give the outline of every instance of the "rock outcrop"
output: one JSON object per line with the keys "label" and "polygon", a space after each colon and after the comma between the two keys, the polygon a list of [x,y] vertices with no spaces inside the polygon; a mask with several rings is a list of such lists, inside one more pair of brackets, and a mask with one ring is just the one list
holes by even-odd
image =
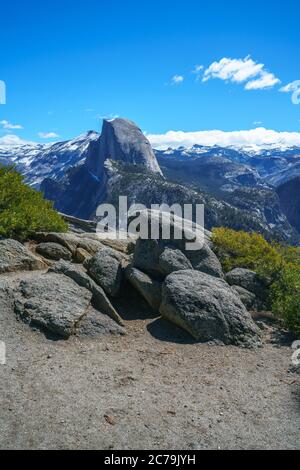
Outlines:
{"label": "rock outcrop", "polygon": [[14,306],[16,314],[25,322],[32,326],[37,326],[56,335],[66,339],[75,334],[87,334],[94,335],[102,333],[111,333],[124,334],[124,329],[106,315],[99,311],[95,310],[91,304],[93,294],[87,289],[82,287],[69,276],[63,276],[54,272],[50,272],[45,274],[36,274],[32,277],[21,281],[17,288],[10,291],[14,301]]}
{"label": "rock outcrop", "polygon": [[[295,178],[293,178],[285,182],[277,188],[277,192],[280,200],[281,209],[286,216],[292,226],[300,233],[300,177],[299,175]],[[298,173],[300,168],[300,164],[298,164]]]}
{"label": "rock outcrop", "polygon": [[162,291],[162,300],[160,311],[163,317],[174,323],[187,331],[198,341],[219,341],[225,344],[231,344],[248,347],[260,345],[259,332],[249,314],[237,295],[228,285],[225,281],[200,272],[187,270],[175,272],[166,278]]}
{"label": "rock outcrop", "polygon": [[50,268],[48,272],[52,272],[58,274],[63,274],[68,277],[75,281],[78,285],[87,289],[93,294],[92,301],[96,308],[110,317],[120,325],[125,326],[121,318],[112,305],[110,301],[102,288],[91,279],[86,273],[82,267],[61,261]]}
{"label": "rock outcrop", "polygon": [[95,282],[101,286],[108,295],[115,297],[119,294],[121,288],[122,276],[122,261],[124,260],[124,256],[120,253],[110,248],[106,247],[91,258],[87,261],[86,266],[89,275]]}
{"label": "rock outcrop", "polygon": [[104,244],[100,240],[96,233],[50,233],[38,232],[33,236],[36,241],[40,244],[45,244],[54,243],[63,247],[73,254],[72,255],[76,257],[76,253],[78,249],[82,249],[90,255],[92,256],[104,248]]}
{"label": "rock outcrop", "polygon": [[57,260],[57,261],[61,259],[66,260],[71,260],[72,258],[72,253],[66,248],[57,243],[49,242],[47,243],[42,243],[36,246],[36,252],[46,258],[53,260]]}
{"label": "rock outcrop", "polygon": [[267,290],[269,285],[269,281],[256,273],[248,269],[240,268],[235,268],[235,269],[226,274],[226,281],[232,286],[238,286],[243,288],[252,293],[257,297],[263,301],[267,301]]}
{"label": "rock outcrop", "polygon": [[153,175],[159,175],[163,179],[161,171],[149,142],[142,132],[133,122],[119,118],[111,121],[104,120],[100,139],[96,139],[92,144],[84,162],[80,165],[68,170],[64,177],[57,180],[46,178],[41,185],[41,189],[46,198],[53,201],[57,210],[75,218],[88,219],[95,217],[97,206],[107,199],[108,176],[105,162],[109,160],[126,164],[134,168],[138,166],[146,170]]}
{"label": "rock outcrop", "polygon": [[191,263],[187,257],[180,250],[173,247],[166,245],[163,250],[159,256],[158,263],[158,267],[161,274],[166,276],[170,274],[175,271],[190,269],[194,269]]}
{"label": "rock outcrop", "polygon": [[17,314],[30,324],[39,326],[63,337],[67,338],[74,334],[78,323],[86,314],[91,302],[92,294],[86,289],[80,287],[68,277],[63,277],[53,273],[49,273],[32,279],[21,281],[19,289],[15,297],[15,307]]}
{"label": "rock outcrop", "polygon": [[162,284],[158,281],[151,279],[151,277],[139,270],[130,265],[125,269],[125,274],[126,278],[130,283],[140,294],[147,302],[152,308],[156,312],[158,312],[160,307],[161,302],[162,288]]}
{"label": "rock outcrop", "polygon": [[238,295],[240,299],[247,309],[248,311],[261,310],[264,308],[262,301],[261,301],[257,298],[255,294],[247,290],[240,286],[232,286],[232,288]]}
{"label": "rock outcrop", "polygon": [[19,242],[15,240],[11,239],[7,239],[3,240],[0,240],[0,273],[11,272],[26,270],[36,270],[45,268],[46,264],[42,261],[36,257],[23,245]]}
{"label": "rock outcrop", "polygon": [[[138,223],[148,229],[148,239],[140,233],[140,238],[123,240],[105,239],[100,241],[96,233],[35,233],[36,245],[31,241],[28,245],[32,251],[41,254],[39,259],[23,245],[13,240],[0,240],[0,263],[1,285],[5,285],[5,272],[37,270],[33,273],[16,273],[10,293],[16,314],[32,326],[38,326],[64,338],[79,334],[93,336],[109,333],[124,334],[124,323],[117,310],[123,311],[126,287],[128,282],[146,301],[156,313],[185,330],[197,341],[222,343],[248,347],[259,345],[260,341],[258,330],[247,310],[259,309],[263,305],[269,282],[251,270],[239,268],[233,270],[224,277],[220,263],[212,248],[210,233],[193,223],[166,212],[144,210],[140,212]],[[46,265],[51,266],[47,272],[36,271]],[[43,256],[52,260],[61,259],[57,263],[45,262]]]}
{"label": "rock outcrop", "polygon": [[[148,224],[148,234],[152,233],[153,228],[157,228],[157,239],[147,239],[139,238],[136,244],[133,263],[135,267],[149,274],[158,277],[165,277],[175,271],[186,269],[193,269],[205,272],[214,276],[219,277],[223,276],[221,264],[216,256],[207,243],[210,234],[201,227],[184,220],[174,215],[157,211],[142,211],[140,215],[141,222]],[[168,226],[170,223],[170,238],[165,238],[164,234],[168,233]]]}
{"label": "rock outcrop", "polygon": [[142,165],[152,172],[161,174],[161,171],[153,151],[150,143],[141,130],[136,124],[129,120],[117,118],[112,120],[104,120],[100,140],[99,155],[90,155],[87,159],[86,166],[90,172],[99,178],[103,175],[104,165],[105,159],[110,159],[136,165]]}

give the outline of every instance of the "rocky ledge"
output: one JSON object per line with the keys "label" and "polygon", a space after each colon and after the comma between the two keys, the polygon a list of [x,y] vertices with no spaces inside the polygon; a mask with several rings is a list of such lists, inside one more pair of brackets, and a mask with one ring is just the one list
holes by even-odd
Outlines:
{"label": "rocky ledge", "polygon": [[[160,236],[154,240],[128,238],[127,240],[99,239],[96,233],[36,233],[34,239],[24,244],[8,239],[0,240],[0,289],[10,301],[12,314],[31,326],[66,339],[73,335],[125,334],[124,320],[116,305],[130,284],[150,306],[154,313],[185,330],[195,341],[255,348],[261,344],[260,333],[248,310],[256,309],[263,304],[265,284],[252,271],[239,269],[224,275],[219,261],[213,250],[209,232],[204,231],[204,244],[195,251],[186,250],[186,242],[192,240],[190,235],[179,240],[171,236],[167,241]],[[163,233],[162,226],[164,218],[146,210],[142,217],[148,217],[149,225],[155,221],[159,226],[159,234]],[[171,234],[182,225],[182,219],[172,218]]]}

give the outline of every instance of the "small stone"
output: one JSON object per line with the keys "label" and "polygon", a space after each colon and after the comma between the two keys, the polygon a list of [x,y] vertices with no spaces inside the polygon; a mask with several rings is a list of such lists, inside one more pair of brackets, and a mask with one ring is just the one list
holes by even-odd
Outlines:
{"label": "small stone", "polygon": [[116,424],[116,421],[114,417],[110,415],[106,415],[108,414],[104,415],[104,417],[107,423],[113,426]]}

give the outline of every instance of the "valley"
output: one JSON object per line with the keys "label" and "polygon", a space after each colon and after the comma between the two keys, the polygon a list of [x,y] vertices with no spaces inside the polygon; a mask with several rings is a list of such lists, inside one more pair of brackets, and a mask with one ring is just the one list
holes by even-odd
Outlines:
{"label": "valley", "polygon": [[91,131],[71,141],[52,144],[37,144],[6,148],[0,148],[0,163],[13,164],[24,176],[27,183],[36,188],[40,188],[48,199],[52,200],[59,211],[84,219],[93,219],[98,205],[103,202],[115,200],[117,195],[130,195],[131,199],[143,204],[166,202],[172,204],[178,195],[179,202],[183,203],[189,200],[198,201],[206,205],[206,220],[207,228],[224,225],[235,229],[258,230],[268,238],[298,245],[300,242],[298,213],[296,203],[291,201],[293,217],[281,197],[281,187],[300,175],[300,149],[295,147],[291,148],[253,149],[210,147],[197,145],[193,147],[152,151],[150,144],[139,128],[133,122],[119,118],[104,122],[102,134]]}

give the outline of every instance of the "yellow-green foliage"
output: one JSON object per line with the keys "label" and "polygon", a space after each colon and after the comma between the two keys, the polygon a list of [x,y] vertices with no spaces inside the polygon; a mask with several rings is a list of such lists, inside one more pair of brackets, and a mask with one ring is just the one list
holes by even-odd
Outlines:
{"label": "yellow-green foliage", "polygon": [[283,320],[285,326],[298,335],[300,335],[300,248],[283,246],[278,244],[272,244],[267,242],[264,237],[257,233],[238,232],[227,228],[217,228],[213,230],[213,243],[225,271],[229,271],[236,267],[242,267],[254,270],[258,273],[269,278],[271,282],[269,290],[269,300],[273,313]]}
{"label": "yellow-green foliage", "polygon": [[217,228],[213,230],[213,243],[225,271],[229,271],[236,267],[242,267],[251,269],[265,276],[272,277],[281,269],[282,261],[282,257],[277,248],[266,241],[263,236],[257,233],[249,233],[241,231],[236,231],[226,228]]}
{"label": "yellow-green foliage", "polygon": [[53,204],[43,198],[41,193],[27,186],[23,181],[23,177],[12,167],[0,167],[0,235],[20,239],[24,239],[33,232],[42,230],[62,232],[67,231],[67,226],[65,222],[53,208]]}
{"label": "yellow-green foliage", "polygon": [[272,309],[273,313],[284,320],[286,326],[300,337],[300,266],[292,263],[286,263],[277,280],[271,285]]}

